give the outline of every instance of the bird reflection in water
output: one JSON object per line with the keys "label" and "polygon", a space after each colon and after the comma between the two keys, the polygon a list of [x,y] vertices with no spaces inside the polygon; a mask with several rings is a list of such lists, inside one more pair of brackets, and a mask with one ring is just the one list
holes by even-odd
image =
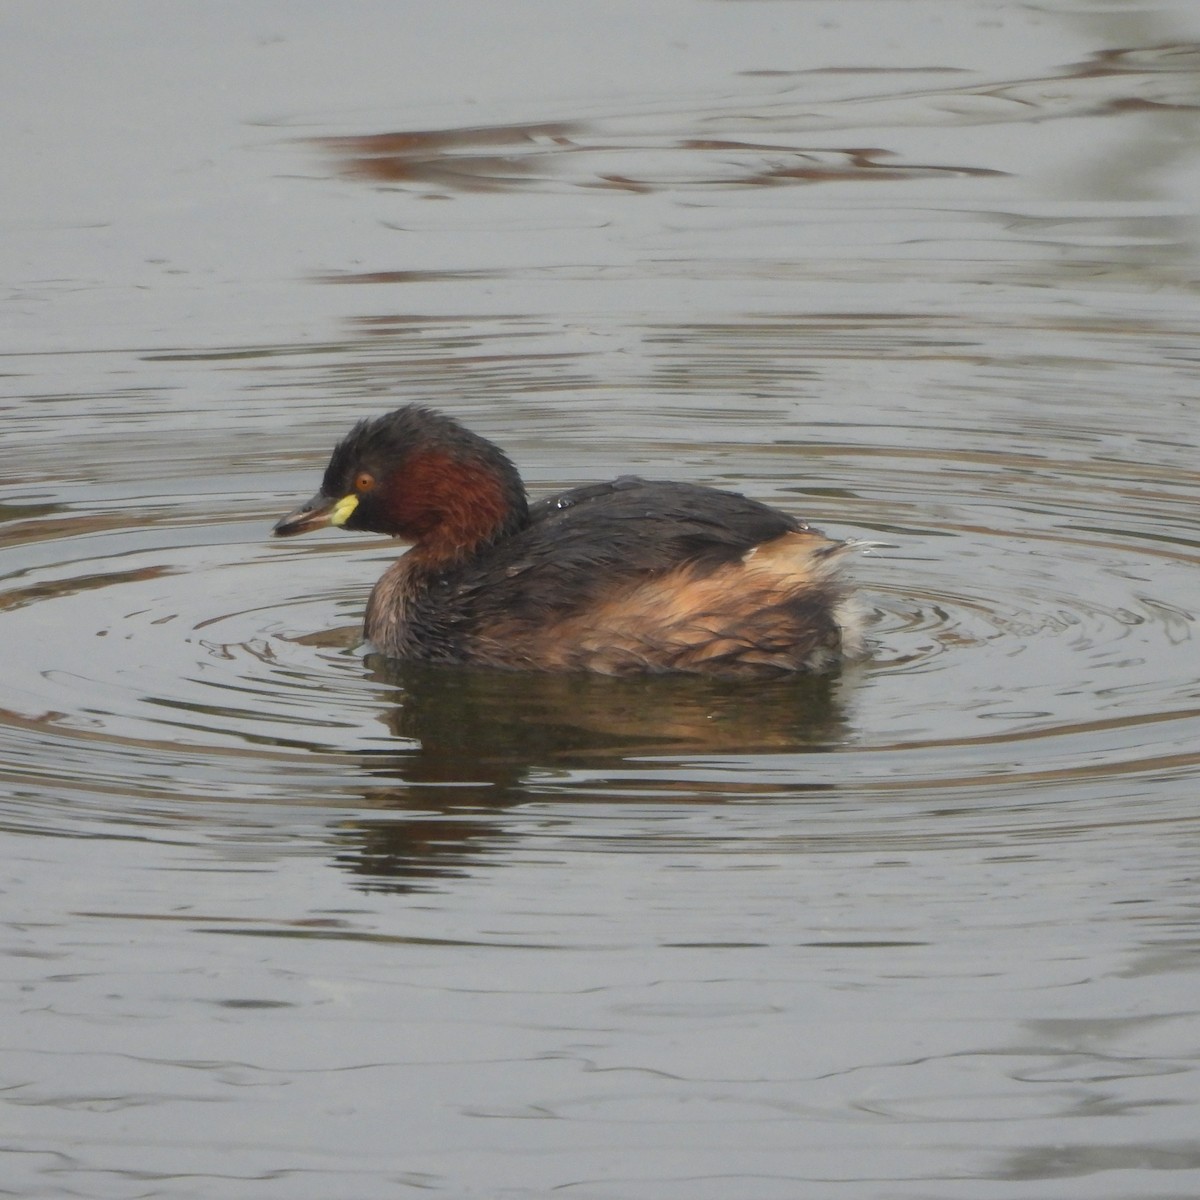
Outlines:
{"label": "bird reflection in water", "polygon": [[[610,677],[587,674],[531,674],[407,664],[372,654],[366,662],[373,679],[397,688],[397,703],[381,717],[404,747],[369,756],[363,766],[375,782],[363,801],[388,817],[360,819],[340,832],[346,843],[337,864],[359,877],[363,890],[414,891],[435,888],[439,879],[462,875],[513,841],[496,817],[506,809],[535,800],[715,802],[730,796],[730,784],[706,784],[687,777],[689,760],[736,756],[820,753],[846,740],[845,698],[851,687],[851,671],[839,676],[797,676],[750,683],[691,676]],[[791,791],[805,788],[800,778],[788,784]]]}

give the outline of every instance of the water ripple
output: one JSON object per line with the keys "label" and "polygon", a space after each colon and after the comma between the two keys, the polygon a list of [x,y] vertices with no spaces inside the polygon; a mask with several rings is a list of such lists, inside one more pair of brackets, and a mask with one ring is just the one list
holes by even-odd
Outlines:
{"label": "water ripple", "polygon": [[[863,436],[808,448],[839,473],[838,488],[797,488],[782,469],[786,443],[740,462],[710,447],[711,483],[750,469],[754,491],[847,534],[890,543],[857,565],[874,647],[871,661],[836,680],[745,687],[710,681],[531,678],[393,668],[359,653],[357,625],[366,591],[393,551],[332,536],[295,547],[269,543],[266,520],[252,528],[181,525],[167,518],[66,524],[44,516],[53,556],[18,505],[0,605],[0,632],[10,646],[9,708],[3,723],[5,773],[19,801],[5,819],[51,827],[77,820],[79,807],[138,822],[179,821],[186,800],[449,809],[536,799],[757,800],[808,793],[819,806],[871,795],[881,803],[865,828],[891,846],[929,835],[927,806],[904,816],[893,803],[911,794],[942,806],[973,795],[977,816],[957,824],[957,836],[1006,841],[1078,827],[1097,816],[1097,796],[1144,797],[1148,781],[1195,769],[1200,692],[1180,656],[1194,646],[1196,548],[1191,536],[1193,480],[1127,454],[1117,466],[1077,454],[1068,425],[1036,455],[964,426],[958,450],[870,447]],[[1170,811],[1143,797],[1131,821],[1169,820]],[[851,836],[841,809],[832,836]],[[814,808],[812,837],[825,836]]]}

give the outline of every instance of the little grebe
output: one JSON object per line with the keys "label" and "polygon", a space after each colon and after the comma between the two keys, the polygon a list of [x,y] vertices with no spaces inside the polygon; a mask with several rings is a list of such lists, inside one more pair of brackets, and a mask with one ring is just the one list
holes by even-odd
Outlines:
{"label": "little grebe", "polygon": [[318,495],[274,525],[274,534],[289,537],[327,524],[400,537],[414,544],[377,582],[368,601],[364,635],[382,653],[399,659],[533,670],[586,670],[611,674],[679,671],[731,676],[758,676],[826,670],[862,651],[862,632],[837,570],[851,543],[831,540],[802,521],[741,495],[692,484],[625,477],[576,488],[530,506],[518,471],[502,450],[443,414],[415,405],[357,424],[333,452]]}

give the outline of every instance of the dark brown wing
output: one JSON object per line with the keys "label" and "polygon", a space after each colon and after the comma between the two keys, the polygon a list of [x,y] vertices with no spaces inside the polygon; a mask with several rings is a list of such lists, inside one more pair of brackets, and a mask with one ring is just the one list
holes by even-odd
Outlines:
{"label": "dark brown wing", "polygon": [[529,527],[488,550],[481,559],[449,572],[438,590],[445,605],[484,623],[501,616],[510,621],[544,622],[585,610],[624,580],[635,581],[688,564],[711,570],[740,559],[751,549],[788,533],[808,529],[802,521],[741,495],[696,485],[622,477],[607,483],[583,486],[533,505]]}

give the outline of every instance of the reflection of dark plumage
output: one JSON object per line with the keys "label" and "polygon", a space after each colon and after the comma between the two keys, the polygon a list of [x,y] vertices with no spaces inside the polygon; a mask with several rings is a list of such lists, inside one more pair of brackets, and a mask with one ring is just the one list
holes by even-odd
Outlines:
{"label": "reflection of dark plumage", "polygon": [[275,533],[286,536],[329,523],[406,538],[414,546],[377,582],[366,611],[366,636],[382,653],[399,659],[542,670],[586,670],[610,673],[682,671],[739,676],[828,669],[860,648],[861,638],[837,575],[847,544],[831,540],[791,516],[739,495],[696,485],[622,477],[608,483],[582,486],[529,507],[518,471],[500,449],[441,414],[413,405],[359,425],[336,447],[317,497],[276,524]]}

